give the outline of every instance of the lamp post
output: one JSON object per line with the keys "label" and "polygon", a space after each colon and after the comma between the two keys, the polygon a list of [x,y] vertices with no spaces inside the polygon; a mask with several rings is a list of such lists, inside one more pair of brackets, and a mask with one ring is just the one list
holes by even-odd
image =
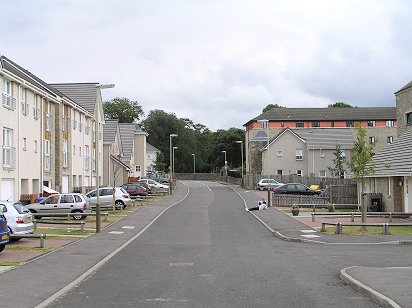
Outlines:
{"label": "lamp post", "polygon": [[227,154],[225,150],[223,150],[222,153],[224,153],[224,160],[225,162],[224,163],[226,167],[227,164]]}
{"label": "lamp post", "polygon": [[170,194],[172,194],[173,190],[173,178],[172,161],[172,138],[174,137],[178,137],[178,135],[176,134],[171,134],[169,135],[170,141],[170,154],[169,158],[170,176]]}
{"label": "lamp post", "polygon": [[[99,178],[100,176],[99,171],[100,171],[99,164],[99,138],[100,132],[99,130],[100,126],[100,122],[99,117],[100,111],[104,111],[100,108],[101,104],[101,97],[99,94],[100,100],[100,104],[95,103],[95,110],[94,108],[95,118],[95,144],[96,152],[95,156],[96,164],[96,216],[96,233],[100,233],[101,229],[101,221],[99,197],[99,191],[100,187]],[[100,90],[109,88],[113,88],[116,86],[113,84],[99,84],[95,86]]]}
{"label": "lamp post", "polygon": [[[269,120],[267,119],[261,119],[263,120],[258,120],[258,122],[262,123],[262,128],[266,128],[267,140],[266,151],[266,158],[265,162],[267,174],[267,178],[269,179],[270,178],[269,173],[269,143],[270,139],[269,134]],[[268,206],[272,205],[271,204],[270,195],[271,197],[270,193],[271,189],[270,182],[269,180],[268,193]],[[262,173],[263,171],[263,158],[262,160]],[[263,151],[262,154],[263,156]]]}
{"label": "lamp post", "polygon": [[174,175],[174,171],[175,171],[174,167],[175,157],[175,150],[179,148],[177,147],[173,147],[172,160],[172,175]]}
{"label": "lamp post", "polygon": [[195,168],[195,153],[192,153],[193,159],[193,173],[195,174],[196,169]]}
{"label": "lamp post", "polygon": [[241,167],[242,183],[242,187],[243,185],[244,169],[244,161],[243,146],[243,141],[235,141],[236,143],[240,143],[241,147]]}

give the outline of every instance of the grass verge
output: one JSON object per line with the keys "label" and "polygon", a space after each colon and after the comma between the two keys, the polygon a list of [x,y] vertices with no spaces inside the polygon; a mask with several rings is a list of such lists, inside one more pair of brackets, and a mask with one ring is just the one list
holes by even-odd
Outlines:
{"label": "grass verge", "polygon": [[[354,235],[378,235],[382,234],[382,227],[373,227],[375,226],[366,227],[366,230],[361,230],[361,227],[357,226],[345,226],[341,229],[343,234]],[[412,226],[392,226],[394,227],[389,226],[390,234],[395,235],[412,235]],[[325,233],[330,234],[335,234],[336,227],[327,227]]]}

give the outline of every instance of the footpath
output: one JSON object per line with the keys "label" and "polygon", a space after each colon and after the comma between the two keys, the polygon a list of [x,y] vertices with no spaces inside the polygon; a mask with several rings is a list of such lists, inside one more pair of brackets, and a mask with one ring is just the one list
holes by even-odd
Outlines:
{"label": "footpath", "polygon": [[[67,292],[105,264],[108,260],[142,233],[167,209],[183,200],[188,193],[188,187],[179,182],[174,194],[149,206],[144,206],[121,220],[106,227],[102,232],[74,242],[51,253],[45,254],[18,267],[0,274],[0,302],[2,308],[15,307],[46,307],[59,297]],[[274,235],[283,240],[299,242],[312,245],[394,245],[407,244],[412,242],[412,236],[373,235],[363,236],[356,236],[325,234],[318,231],[315,226],[306,223],[304,218],[297,219],[271,206],[268,210],[262,211],[246,212],[244,208],[238,207],[248,215],[253,215],[258,221],[266,226]],[[412,274],[412,267],[389,268],[352,267],[341,270],[340,276],[346,283],[365,294],[384,307],[412,307],[412,282],[410,278]],[[227,185],[236,192],[245,200],[245,206],[251,207],[256,205],[258,200],[266,196],[264,192],[248,191],[238,186]]]}
{"label": "footpath", "polygon": [[[274,207],[270,207],[266,210],[245,212],[246,213],[252,215],[267,228],[277,237],[283,240],[297,242],[320,245],[393,245],[394,249],[398,245],[408,245],[412,251],[412,235],[364,235],[326,234],[320,231],[321,221],[326,219],[317,217],[315,223],[311,219],[310,212],[302,216],[292,216]],[[411,278],[412,272],[412,267],[367,267],[356,266],[348,268],[342,269],[339,277],[349,285],[371,298],[382,307],[412,307],[412,282]],[[267,198],[267,192],[251,191],[244,190],[238,186],[229,186],[240,194],[245,201],[245,206],[250,207],[256,206],[257,202],[263,198]],[[387,218],[380,218],[376,217],[373,222],[387,222]],[[351,218],[340,218],[340,221]],[[410,219],[405,222],[412,223]],[[399,221],[394,219],[393,222]]]}

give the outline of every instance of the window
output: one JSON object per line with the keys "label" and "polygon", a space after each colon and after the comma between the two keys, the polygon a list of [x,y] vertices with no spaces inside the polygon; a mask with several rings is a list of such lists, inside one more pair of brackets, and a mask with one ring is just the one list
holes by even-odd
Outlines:
{"label": "window", "polygon": [[296,171],[296,175],[302,177],[303,175],[303,170],[299,170],[301,169],[297,170]]}
{"label": "window", "polygon": [[412,112],[410,112],[406,114],[406,124],[408,125],[412,125]]}
{"label": "window", "polygon": [[79,131],[81,132],[83,129],[82,118],[82,114],[80,114],[79,117]]}
{"label": "window", "polygon": [[68,164],[68,142],[65,138],[63,141],[63,168],[67,168]]}
{"label": "window", "polygon": [[96,169],[96,150],[94,147],[92,150],[92,167],[93,169],[91,170],[95,171]]}
{"label": "window", "polygon": [[77,111],[73,110],[73,129],[76,130],[77,124],[76,116],[76,112]]}
{"label": "window", "polygon": [[333,121],[331,121],[331,127],[335,127],[335,122]]}
{"label": "window", "polygon": [[376,141],[376,138],[374,136],[370,136],[372,137],[369,137],[369,142],[371,145],[375,145]]}
{"label": "window", "polygon": [[320,127],[320,121],[313,121],[312,123],[312,127]]}
{"label": "window", "polygon": [[320,156],[321,158],[325,158],[325,152],[322,150],[320,150]]}
{"label": "window", "polygon": [[82,149],[83,148],[79,147],[79,156],[83,155],[82,154]]}
{"label": "window", "polygon": [[320,170],[319,173],[319,177],[326,178],[326,170]]}
{"label": "window", "polygon": [[346,158],[346,154],[344,150],[341,150],[341,154],[340,152],[341,156],[340,154],[341,158],[341,159],[345,159]]}
{"label": "window", "polygon": [[89,135],[90,127],[90,119],[88,118],[86,118],[86,123],[85,132],[88,136]]}
{"label": "window", "polygon": [[387,143],[389,144],[393,143],[393,136],[388,136],[387,139]]}
{"label": "window", "polygon": [[368,127],[372,127],[376,126],[376,122],[374,121],[368,121],[368,125],[367,123]]}
{"label": "window", "polygon": [[76,147],[77,146],[73,145],[73,155],[75,155],[76,151]]}
{"label": "window", "polygon": [[347,121],[346,123],[346,127],[354,127],[354,121]]}
{"label": "window", "polygon": [[84,155],[85,157],[85,170],[88,171],[89,169],[90,160],[89,153],[89,146],[87,145],[85,145]]}
{"label": "window", "polygon": [[50,131],[51,129],[51,104],[50,102],[46,102],[45,120],[46,131]]}
{"label": "window", "polygon": [[386,121],[386,127],[393,127],[394,125],[394,121],[390,120],[388,121]]}
{"label": "window", "polygon": [[281,121],[281,127],[284,128],[284,121]]}
{"label": "window", "polygon": [[3,87],[2,100],[3,106],[10,109],[14,109],[13,99],[12,94],[12,83],[10,80],[4,79],[3,80]]}
{"label": "window", "polygon": [[23,138],[23,151],[26,151],[27,149],[27,140],[24,136]]}
{"label": "window", "polygon": [[296,121],[296,127],[304,127],[304,122],[302,121]]}
{"label": "window", "polygon": [[74,200],[73,195],[62,195],[60,199],[60,203],[74,203]]}
{"label": "window", "polygon": [[48,139],[44,140],[44,170],[49,171],[50,169],[51,162],[50,159],[50,140],[46,140]]}
{"label": "window", "polygon": [[281,151],[277,151],[277,157],[282,157],[283,156],[283,152]]}
{"label": "window", "polygon": [[296,160],[302,160],[303,158],[303,151],[300,149],[296,149],[296,153],[295,156]]}
{"label": "window", "polygon": [[260,122],[261,124],[261,128],[264,129],[268,128],[268,121],[266,120],[261,120]]}
{"label": "window", "polygon": [[38,107],[38,101],[37,97],[38,98],[36,94],[34,96],[33,114],[34,119],[36,119],[37,121],[38,117],[39,110]]}
{"label": "window", "polygon": [[11,168],[13,165],[13,129],[3,128],[3,143],[2,147],[3,163],[3,168]]}
{"label": "window", "polygon": [[38,144],[37,146],[37,140],[34,140],[34,152],[37,153],[37,148]]}
{"label": "window", "polygon": [[21,88],[20,100],[21,102],[21,108],[22,114],[26,116],[28,113],[28,104],[26,103],[27,101],[27,89],[23,88]]}
{"label": "window", "polygon": [[277,175],[278,175],[282,176],[283,174],[283,170],[279,169],[277,171]]}

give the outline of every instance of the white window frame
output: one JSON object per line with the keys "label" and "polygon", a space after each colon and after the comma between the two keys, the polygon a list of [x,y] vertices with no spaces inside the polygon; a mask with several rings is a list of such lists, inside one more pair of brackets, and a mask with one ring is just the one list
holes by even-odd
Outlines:
{"label": "white window frame", "polygon": [[393,127],[394,125],[394,121],[392,120],[387,120],[386,123],[386,127]]}
{"label": "white window frame", "polygon": [[8,128],[3,127],[3,131],[2,156],[3,168],[11,168],[13,165],[13,130]]}
{"label": "white window frame", "polygon": [[27,116],[28,112],[27,95],[27,89],[23,87],[22,86],[20,94],[21,110],[23,115],[26,116]]}
{"label": "white window frame", "polygon": [[283,156],[283,152],[284,151],[280,150],[278,151],[277,152],[277,157],[282,157]]}
{"label": "white window frame", "polygon": [[27,138],[25,137],[23,137],[23,151],[26,151],[27,149]]}
{"label": "white window frame", "polygon": [[320,156],[321,158],[325,158],[325,151],[321,150],[320,151]]}
{"label": "white window frame", "polygon": [[77,146],[73,145],[73,154],[75,157],[76,153],[76,147]]}
{"label": "white window frame", "polygon": [[50,102],[46,102],[46,110],[45,115],[46,131],[48,131],[48,133],[51,129],[51,104]]}
{"label": "white window frame", "polygon": [[50,171],[51,167],[50,146],[50,140],[46,139],[44,141],[44,170],[46,171]]}
{"label": "white window frame", "polygon": [[92,148],[92,171],[96,171],[96,149],[94,148]]}
{"label": "white window frame", "polygon": [[135,172],[141,172],[141,167],[142,166],[138,165],[133,166],[135,167]]}
{"label": "white window frame", "polygon": [[37,150],[38,144],[37,140],[34,140],[34,152],[37,153],[38,149]]}
{"label": "white window frame", "polygon": [[14,101],[12,95],[12,81],[3,77],[3,88],[2,99],[2,103],[4,107],[10,109],[14,109],[13,102]]}
{"label": "white window frame", "polygon": [[376,125],[376,121],[372,120],[370,121],[368,121],[367,124],[368,127],[375,127]]}
{"label": "white window frame", "polygon": [[319,177],[324,178],[326,178],[326,170],[319,170]]}
{"label": "white window frame", "polygon": [[33,112],[33,118],[36,120],[38,120],[39,117],[38,116],[39,111],[38,104],[38,99],[37,101],[38,96],[35,94],[34,93],[34,97]]}
{"label": "white window frame", "polygon": [[84,153],[85,163],[85,170],[88,171],[89,169],[90,161],[89,150],[89,146],[87,145],[85,145]]}
{"label": "white window frame", "polygon": [[369,140],[370,145],[375,145],[376,143],[376,137],[372,136],[371,137],[370,135]]}
{"label": "white window frame", "polygon": [[67,139],[64,139],[63,142],[63,168],[67,168],[68,166],[68,143]]}
{"label": "white window frame", "polygon": [[296,169],[296,175],[302,177],[303,175],[303,170],[302,169],[298,169],[297,171]]}
{"label": "white window frame", "polygon": [[388,136],[387,138],[387,142],[388,144],[392,144],[394,140],[393,136]]}
{"label": "white window frame", "polygon": [[303,160],[303,150],[301,149],[296,149],[295,154],[295,159],[298,160]]}

